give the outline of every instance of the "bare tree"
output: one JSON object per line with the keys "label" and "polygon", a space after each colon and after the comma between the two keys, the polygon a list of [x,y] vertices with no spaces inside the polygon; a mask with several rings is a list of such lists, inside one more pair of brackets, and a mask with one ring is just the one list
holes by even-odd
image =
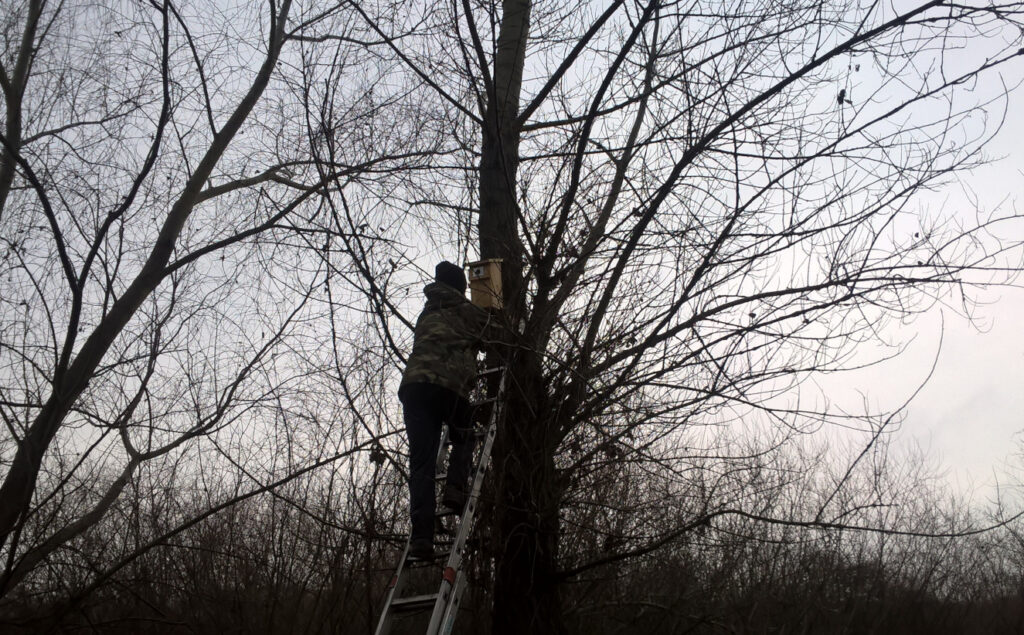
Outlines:
{"label": "bare tree", "polygon": [[[696,562],[706,554],[724,580],[758,577],[763,558],[812,562],[872,543],[800,552],[798,537],[829,530],[838,542],[853,529],[945,537],[971,530],[963,519],[913,511],[880,476],[898,473],[884,449],[899,412],[837,412],[807,379],[861,365],[859,344],[880,341],[883,327],[977,284],[1004,284],[1020,267],[1013,212],[982,217],[916,211],[916,197],[978,164],[1009,98],[1021,53],[1021,4],[926,3],[900,10],[878,3],[569,3],[271,3],[256,7],[180,6],[167,0],[109,8],[35,1],[0,10],[4,121],[0,162],[0,411],[8,433],[0,441],[0,543],[4,559],[3,594],[48,577],[43,565],[77,573],[65,592],[75,602],[115,579],[144,580],[155,548],[187,534],[194,555],[215,551],[203,524],[221,512],[235,514],[225,552],[260,542],[237,525],[266,524],[275,536],[232,574],[265,582],[276,597],[332,585],[295,563],[323,563],[329,529],[369,542],[355,548],[368,571],[394,532],[403,461],[391,390],[408,341],[416,264],[423,253],[503,258],[511,391],[498,446],[484,544],[494,563],[494,633],[565,632],[566,614],[583,615],[586,596],[564,589],[621,565],[637,572],[652,554]],[[815,440],[832,427],[854,428],[863,440],[838,466]],[[110,534],[127,536],[102,563],[87,559]],[[172,514],[155,492],[168,483],[167,501],[197,500]],[[200,576],[207,560],[196,558],[180,577]],[[792,541],[771,554],[756,551],[765,541]],[[733,585],[737,604],[756,586]],[[703,535],[723,548],[700,553]],[[211,576],[211,588],[239,582]]]}
{"label": "bare tree", "polygon": [[[437,215],[416,219],[424,235],[468,234],[463,210],[477,208],[478,256],[503,259],[508,328],[517,334],[507,361],[513,373],[507,415],[496,449],[494,632],[564,632],[559,585],[587,570],[647,554],[732,514],[769,523],[886,528],[890,519],[863,514],[878,498],[848,486],[856,469],[891,428],[898,413],[843,414],[814,392],[807,378],[862,365],[855,355],[863,342],[878,342],[887,321],[906,318],[975,284],[1004,284],[1021,265],[1013,211],[980,217],[916,210],[915,197],[953,179],[982,160],[981,149],[996,130],[1019,72],[1021,4],[965,4],[931,2],[900,9],[879,3],[786,2],[549,4],[507,0],[499,6],[464,2],[422,11],[418,28],[399,37],[384,16],[359,13],[382,37],[373,49],[401,60],[450,112],[453,134],[464,145],[453,173],[474,162],[477,182],[432,201]],[[834,476],[831,492],[775,517],[744,505],[756,501],[708,475],[774,469],[759,461],[834,423],[860,430],[866,443]],[[584,544],[605,546],[578,563],[564,560],[566,524],[599,512],[574,507],[605,505],[598,528],[623,527],[622,535],[580,537]],[[624,483],[631,469],[647,473],[643,492],[691,488],[693,504],[663,512],[666,497],[642,496]],[[588,499],[588,493],[620,483],[623,505]]]}
{"label": "bare tree", "polygon": [[[367,54],[368,27],[351,27],[351,10],[345,4],[275,0],[256,8],[152,2],[109,6],[41,1],[5,4],[0,11],[0,82],[4,94],[0,165],[0,413],[6,426],[0,440],[0,552],[3,558],[0,595],[7,594],[49,562],[75,560],[75,544],[118,525],[100,522],[113,510],[137,530],[102,562],[79,568],[90,573],[65,591],[73,595],[136,560],[142,551],[159,545],[161,532],[138,523],[147,506],[162,504],[130,493],[149,479],[165,479],[170,492],[180,482],[236,483],[193,514],[197,519],[316,467],[380,444],[337,401],[333,383],[325,389],[322,378],[346,372],[361,352],[338,340],[331,357],[324,346],[336,300],[348,292],[347,264],[330,258],[334,239],[377,240],[356,227],[327,231],[333,219],[327,194],[381,183],[399,168],[409,171],[434,152],[431,141],[393,128],[388,138],[369,131],[412,107],[408,98],[375,103],[368,95],[392,67]],[[326,143],[333,148],[330,159],[312,160]],[[145,501],[127,511],[122,500]],[[342,42],[324,36],[342,31]],[[328,257],[308,258],[311,249]],[[178,518],[183,530],[193,520]]]}

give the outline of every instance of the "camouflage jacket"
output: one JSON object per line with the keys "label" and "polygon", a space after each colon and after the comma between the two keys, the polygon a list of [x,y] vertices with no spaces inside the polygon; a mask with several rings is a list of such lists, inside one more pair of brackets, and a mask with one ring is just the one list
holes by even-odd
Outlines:
{"label": "camouflage jacket", "polygon": [[435,282],[425,286],[426,304],[416,323],[413,350],[408,360],[401,384],[428,383],[449,389],[461,396],[468,398],[476,373],[476,351],[481,347],[490,316],[486,311],[472,304],[454,288],[442,283]]}

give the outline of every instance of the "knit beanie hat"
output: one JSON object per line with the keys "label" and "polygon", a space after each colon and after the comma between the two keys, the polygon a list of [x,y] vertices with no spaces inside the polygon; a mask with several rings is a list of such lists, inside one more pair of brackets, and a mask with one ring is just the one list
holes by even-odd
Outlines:
{"label": "knit beanie hat", "polygon": [[435,280],[445,284],[455,289],[464,294],[467,284],[465,276],[462,268],[448,261],[443,261],[436,265],[435,272]]}

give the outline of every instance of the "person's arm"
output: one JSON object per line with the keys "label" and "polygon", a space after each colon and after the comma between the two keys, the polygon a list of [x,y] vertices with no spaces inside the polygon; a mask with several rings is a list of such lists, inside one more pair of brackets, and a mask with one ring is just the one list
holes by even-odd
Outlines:
{"label": "person's arm", "polygon": [[464,313],[468,331],[473,334],[474,344],[479,350],[490,344],[503,342],[504,329],[498,311],[486,310],[471,303],[467,303]]}

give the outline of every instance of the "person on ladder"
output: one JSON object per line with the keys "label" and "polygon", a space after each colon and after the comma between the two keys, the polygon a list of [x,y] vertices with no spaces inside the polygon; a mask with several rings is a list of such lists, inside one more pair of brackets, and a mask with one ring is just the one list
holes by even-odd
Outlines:
{"label": "person on ladder", "polygon": [[465,296],[467,281],[462,268],[444,260],[435,267],[435,281],[424,288],[426,303],[416,322],[413,349],[404,371],[398,394],[402,405],[410,452],[409,486],[411,527],[409,558],[428,559],[434,557],[435,463],[439,447],[442,423],[447,423],[452,444],[442,504],[459,514],[465,504],[474,447],[472,412],[469,397],[476,375],[476,352],[482,347],[491,316],[489,312],[469,302]]}

